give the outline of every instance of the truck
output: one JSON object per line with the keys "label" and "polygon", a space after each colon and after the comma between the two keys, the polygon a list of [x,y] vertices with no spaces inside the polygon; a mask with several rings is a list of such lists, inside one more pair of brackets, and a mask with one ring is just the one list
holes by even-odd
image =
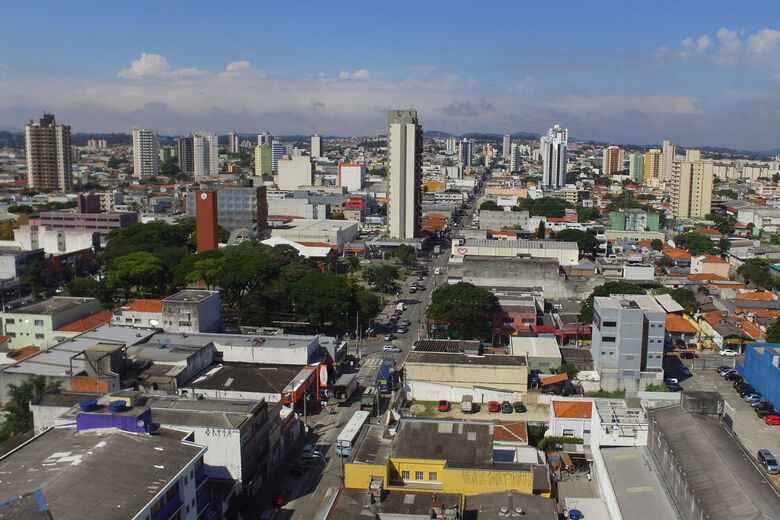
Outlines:
{"label": "truck", "polygon": [[360,406],[361,410],[366,409],[374,410],[376,408],[378,399],[378,393],[376,387],[367,387],[361,397]]}
{"label": "truck", "polygon": [[461,411],[464,413],[473,413],[474,409],[473,408],[473,395],[463,395],[461,403]]}
{"label": "truck", "polygon": [[356,372],[351,374],[343,374],[336,380],[333,386],[333,393],[337,399],[343,402],[348,400],[352,395],[358,386],[358,381]]}
{"label": "truck", "polygon": [[396,309],[397,311],[402,312],[406,310],[406,306],[404,302],[399,302],[398,304],[397,302]]}
{"label": "truck", "polygon": [[437,275],[441,274],[441,269],[440,267],[436,267],[434,270],[434,274]]}
{"label": "truck", "polygon": [[391,361],[384,361],[381,365],[378,373],[376,379],[376,386],[381,393],[391,393],[390,377],[391,378]]}

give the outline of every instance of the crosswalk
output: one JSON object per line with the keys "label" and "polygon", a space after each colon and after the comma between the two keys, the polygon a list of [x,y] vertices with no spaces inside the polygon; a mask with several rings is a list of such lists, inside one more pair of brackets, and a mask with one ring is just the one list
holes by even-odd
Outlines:
{"label": "crosswalk", "polygon": [[382,363],[384,360],[381,358],[370,357],[372,358],[363,358],[362,362],[364,367],[375,368],[379,367]]}

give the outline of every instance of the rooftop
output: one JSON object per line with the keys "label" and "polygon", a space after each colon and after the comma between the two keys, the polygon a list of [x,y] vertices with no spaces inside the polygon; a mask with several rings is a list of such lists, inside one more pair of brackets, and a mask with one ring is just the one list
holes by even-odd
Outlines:
{"label": "rooftop", "polygon": [[125,308],[130,311],[138,312],[142,312],[159,313],[162,311],[162,301],[159,299],[140,299],[142,300],[137,300],[128,304]]}
{"label": "rooftop", "polygon": [[249,363],[224,363],[220,366],[214,367],[206,374],[189,385],[193,389],[213,390],[266,393],[280,393],[301,370],[302,366],[292,365],[264,365]]}
{"label": "rooftop", "polygon": [[110,323],[113,317],[113,313],[108,310],[103,310],[84,318],[73,322],[58,329],[58,331],[73,332],[84,332],[105,323]]}
{"label": "rooftop", "polygon": [[480,342],[475,340],[448,340],[426,339],[424,340],[419,340],[414,343],[414,350],[418,352],[440,352],[459,353],[467,351],[471,351],[480,352]]}
{"label": "rooftop", "polygon": [[594,303],[598,303],[601,308],[608,309],[616,309],[620,308],[627,309],[640,309],[646,311],[666,313],[665,309],[651,296],[647,295],[610,295],[612,296],[594,297]]}
{"label": "rooftop", "polygon": [[59,520],[125,520],[143,508],[190,462],[201,456],[205,448],[182,441],[186,433],[163,429],[153,436],[138,435],[119,431],[91,431],[87,433],[77,433],[75,428],[53,428],[36,437],[33,441],[0,458],[0,474],[2,478],[1,501],[40,489],[53,517]]}
{"label": "rooftop", "polygon": [[194,289],[185,289],[181,291],[165,298],[161,302],[199,302],[204,300],[215,294],[219,294],[219,291],[214,291]]}
{"label": "rooftop", "polygon": [[382,501],[375,504],[366,503],[366,490],[348,489],[342,488],[329,514],[326,518],[334,520],[361,520],[377,518],[430,518],[431,511],[438,504],[443,504],[447,506],[459,506],[461,502],[461,495],[453,494],[394,491],[387,492]]}
{"label": "rooftop", "polygon": [[495,355],[475,356],[457,353],[444,353],[422,352],[411,351],[405,363],[423,363],[446,364],[471,365],[494,366],[527,366],[527,364],[525,356],[517,356]]}
{"label": "rooftop", "polygon": [[55,296],[47,300],[18,308],[13,311],[7,311],[6,314],[27,314],[50,315],[66,311],[83,304],[88,301],[95,300],[91,298],[68,297]]}
{"label": "rooftop", "polygon": [[574,419],[591,418],[592,410],[592,401],[553,401],[553,408],[555,416],[559,418],[570,418]]}
{"label": "rooftop", "polygon": [[666,314],[665,327],[668,332],[679,333],[695,333],[699,332],[698,328],[686,319],[680,316],[673,314]]}
{"label": "rooftop", "polygon": [[510,240],[466,239],[461,247],[489,247],[515,249],[529,249],[578,250],[577,242],[569,242],[550,240]]}
{"label": "rooftop", "polygon": [[[522,510],[523,514],[518,517],[528,520],[558,520],[558,516],[554,499],[512,491],[496,492],[471,495],[466,497],[463,513],[463,520],[477,520],[515,517],[516,510]],[[505,507],[509,514],[502,514]]]}

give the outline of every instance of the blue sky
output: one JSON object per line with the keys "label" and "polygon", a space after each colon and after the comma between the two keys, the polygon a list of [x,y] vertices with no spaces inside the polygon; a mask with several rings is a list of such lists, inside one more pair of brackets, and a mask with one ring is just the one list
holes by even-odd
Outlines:
{"label": "blue sky", "polygon": [[0,35],[0,127],[17,128],[46,109],[77,131],[127,131],[138,123],[167,134],[199,130],[254,132],[365,135],[384,133],[387,107],[415,105],[425,129],[446,131],[541,132],[559,122],[574,136],[618,143],[656,143],[668,138],[684,146],[711,145],[761,150],[780,146],[780,5],[776,2],[556,2],[556,9],[529,2],[231,2],[102,2],[13,2],[3,6]]}

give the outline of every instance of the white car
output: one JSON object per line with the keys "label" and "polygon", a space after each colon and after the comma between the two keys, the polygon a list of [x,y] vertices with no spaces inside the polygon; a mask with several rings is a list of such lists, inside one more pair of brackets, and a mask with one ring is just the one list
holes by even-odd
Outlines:
{"label": "white car", "polygon": [[664,381],[666,383],[679,383],[678,379],[677,378],[667,377],[669,378],[665,378]]}
{"label": "white car", "polygon": [[731,357],[735,357],[739,355],[736,351],[729,349],[723,349],[719,351],[719,355],[722,356]]}
{"label": "white car", "polygon": [[400,347],[390,344],[388,344],[383,346],[383,351],[388,352],[401,352],[401,351]]}

